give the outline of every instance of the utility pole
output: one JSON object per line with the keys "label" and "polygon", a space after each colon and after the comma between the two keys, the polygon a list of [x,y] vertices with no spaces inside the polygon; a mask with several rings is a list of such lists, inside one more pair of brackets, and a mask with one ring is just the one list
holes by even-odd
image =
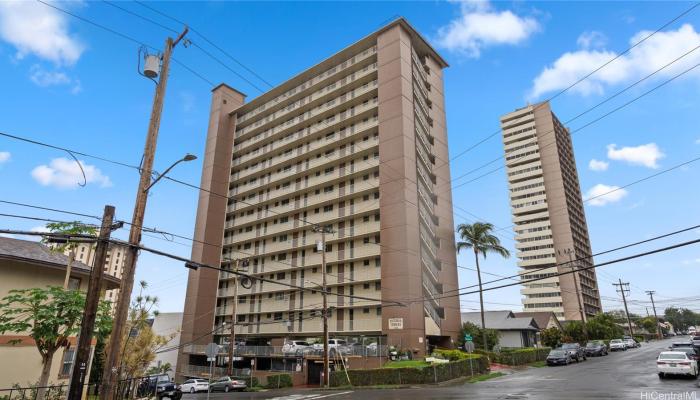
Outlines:
{"label": "utility pole", "polygon": [[326,262],[326,258],[325,254],[326,250],[326,241],[325,237],[326,233],[333,233],[331,226],[320,226],[316,225],[313,230],[321,233],[321,241],[317,245],[317,250],[322,251],[322,288],[323,308],[322,312],[323,320],[323,358],[323,387],[329,387],[329,375],[330,371],[329,364],[329,343],[328,320],[327,293],[327,283]]}
{"label": "utility pole", "polygon": [[579,310],[585,340],[588,341],[588,334],[586,325],[586,321],[584,309],[582,303],[582,299],[580,291],[579,281],[578,277],[579,271],[575,268],[573,259],[574,251],[569,248],[562,251],[569,256],[569,266],[572,270],[572,274],[574,279],[575,287]]}
{"label": "utility pole", "polygon": [[100,392],[100,400],[116,400],[116,384],[120,373],[122,341],[126,329],[131,293],[133,289],[135,270],[138,257],[138,249],[141,239],[141,235],[149,188],[151,183],[152,172],[166,87],[168,78],[171,55],[173,49],[189,30],[186,26],[184,31],[174,40],[168,36],[165,42],[159,81],[156,88],[147,136],[145,144],[139,182],[129,236],[130,247],[126,252],[125,263],[115,315],[114,324],[107,351],[102,380],[103,386]]}
{"label": "utility pole", "polygon": [[[235,328],[237,320],[238,294],[238,276],[237,274],[240,260],[236,259],[234,262],[234,268],[233,279],[232,281],[234,286],[233,303],[234,308],[232,314],[231,328],[229,344],[229,362],[228,373],[230,377],[234,375],[233,361],[234,355],[236,332],[235,334]],[[242,264],[244,268],[248,266],[248,260],[243,260]]]}
{"label": "utility pole", "polygon": [[659,340],[663,337],[659,323],[659,321],[656,310],[653,296],[655,293],[655,291],[646,291],[646,292],[650,297],[652,303],[652,307],[654,315],[656,325],[657,337]]}
{"label": "utility pole", "polygon": [[90,345],[93,337],[95,320],[102,291],[102,286],[104,266],[107,255],[115,210],[114,206],[105,206],[96,248],[96,253],[90,273],[86,298],[86,303],[81,322],[76,354],[72,369],[68,396],[68,400],[81,400],[86,377],[88,361],[90,357]]}
{"label": "utility pole", "polygon": [[628,308],[626,300],[626,292],[629,292],[629,283],[623,283],[620,278],[618,283],[613,283],[613,287],[614,286],[618,287],[617,291],[622,295],[623,302],[627,321],[630,334],[632,337],[634,333],[629,315]]}

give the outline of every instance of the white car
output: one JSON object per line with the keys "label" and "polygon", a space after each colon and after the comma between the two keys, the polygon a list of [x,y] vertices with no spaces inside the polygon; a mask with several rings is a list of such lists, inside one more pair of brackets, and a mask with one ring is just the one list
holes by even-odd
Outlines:
{"label": "white car", "polygon": [[697,378],[699,374],[698,364],[697,360],[691,360],[685,352],[675,351],[661,352],[657,360],[657,368],[659,377],[663,378],[667,375],[690,375]]}
{"label": "white car", "polygon": [[[336,354],[348,354],[351,350],[346,341],[341,339],[329,339],[328,343],[329,353],[331,357],[335,357]],[[313,345],[314,350],[323,350],[323,343],[317,343]]]}
{"label": "white car", "polygon": [[179,387],[183,393],[194,393],[202,391],[203,392],[207,392],[209,388],[208,380],[203,379],[188,379]]}
{"label": "white car", "polygon": [[640,347],[640,344],[633,339],[629,338],[623,340],[627,347],[628,348],[633,348]]}
{"label": "white car", "polygon": [[621,339],[612,339],[609,343],[610,352],[611,351],[619,351],[617,350],[625,351],[627,350],[627,346],[625,342]]}
{"label": "white car", "polygon": [[292,340],[294,341],[289,341],[284,344],[282,348],[282,353],[287,354],[302,355],[312,350],[312,348],[310,344],[304,341],[300,341]]}

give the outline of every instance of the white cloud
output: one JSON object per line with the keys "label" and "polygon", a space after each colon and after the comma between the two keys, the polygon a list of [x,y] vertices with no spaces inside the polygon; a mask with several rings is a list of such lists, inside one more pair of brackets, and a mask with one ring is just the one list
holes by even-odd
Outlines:
{"label": "white cloud", "polygon": [[581,48],[585,49],[596,48],[604,47],[607,42],[607,37],[603,33],[596,31],[590,31],[582,33],[577,40],[577,45]]}
{"label": "white cloud", "polygon": [[42,87],[57,86],[71,86],[70,92],[73,94],[78,94],[83,90],[79,80],[71,78],[65,73],[57,70],[53,71],[48,71],[36,63],[30,69],[30,80],[38,86]]}
{"label": "white cloud", "polygon": [[[700,35],[691,24],[684,24],[676,30],[659,32],[572,88],[572,92],[584,95],[602,94],[606,87],[633,81],[645,76],[669,63],[694,48],[700,40]],[[578,40],[579,50],[564,53],[550,65],[546,67],[534,80],[529,96],[532,100],[546,93],[564,89],[615,57],[617,53],[602,48],[594,49],[585,46],[593,44],[590,40],[582,39],[583,35]],[[700,62],[700,51],[695,51],[657,74],[653,79],[663,79],[677,74]],[[652,33],[649,31],[639,31],[629,41],[630,45],[635,44]],[[686,76],[700,77],[700,72],[692,71]]]}
{"label": "white cloud", "polygon": [[37,2],[31,1],[17,1],[5,0],[0,2],[0,38],[14,46],[17,50],[16,59],[24,59],[29,53],[58,65],[72,65],[78,60],[84,50],[84,46],[78,38],[69,33],[67,17],[57,10]]}
{"label": "white cloud", "polygon": [[700,138],[698,138],[695,142],[695,144],[700,144]]}
{"label": "white cloud", "polygon": [[[52,186],[63,189],[74,189],[84,182],[83,175],[80,168],[74,160],[63,158],[56,158],[51,161],[49,165],[40,165],[34,168],[31,173],[32,177],[39,183],[44,186]],[[85,173],[85,179],[88,184],[94,183],[100,185],[100,187],[110,187],[112,184],[108,176],[103,175],[101,171],[94,166],[86,164],[80,161]]]}
{"label": "white cloud", "polygon": [[605,171],[609,168],[609,164],[608,162],[595,159],[591,159],[589,163],[589,169],[593,171]]}
{"label": "white cloud", "polygon": [[0,151],[0,164],[2,164],[8,162],[11,158],[11,153],[6,151]]}
{"label": "white cloud", "polygon": [[607,157],[612,160],[623,161],[633,165],[639,165],[655,169],[659,167],[658,160],[665,157],[665,155],[654,142],[647,144],[634,147],[623,147],[618,149],[614,143],[607,146]]}
{"label": "white cloud", "polygon": [[585,198],[585,201],[592,206],[603,206],[612,203],[618,202],[628,194],[628,192],[618,186],[611,186],[603,184],[597,184],[587,191]]}
{"label": "white cloud", "polygon": [[482,48],[497,45],[513,45],[521,43],[540,29],[540,25],[534,18],[518,16],[509,10],[501,11],[493,9],[488,1],[465,1],[460,3],[460,16],[438,30],[436,41],[437,45],[446,49],[463,53],[470,57],[479,58]]}

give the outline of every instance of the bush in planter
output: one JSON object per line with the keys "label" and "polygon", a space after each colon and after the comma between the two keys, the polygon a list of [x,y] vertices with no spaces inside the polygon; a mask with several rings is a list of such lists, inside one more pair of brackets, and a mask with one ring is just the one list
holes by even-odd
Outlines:
{"label": "bush in planter", "polygon": [[269,389],[284,388],[293,386],[293,382],[291,376],[288,374],[279,374],[277,375],[271,375],[267,377],[267,383],[265,387]]}
{"label": "bush in planter", "polygon": [[434,356],[451,361],[456,361],[469,358],[470,354],[456,349],[452,350],[440,349],[436,349],[433,353]]}

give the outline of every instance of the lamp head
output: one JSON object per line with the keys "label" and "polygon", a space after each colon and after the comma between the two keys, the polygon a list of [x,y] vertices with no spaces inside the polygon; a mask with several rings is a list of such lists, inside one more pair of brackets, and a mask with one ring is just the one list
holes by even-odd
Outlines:
{"label": "lamp head", "polygon": [[187,153],[182,160],[186,162],[196,160],[197,158],[198,157],[192,154]]}

